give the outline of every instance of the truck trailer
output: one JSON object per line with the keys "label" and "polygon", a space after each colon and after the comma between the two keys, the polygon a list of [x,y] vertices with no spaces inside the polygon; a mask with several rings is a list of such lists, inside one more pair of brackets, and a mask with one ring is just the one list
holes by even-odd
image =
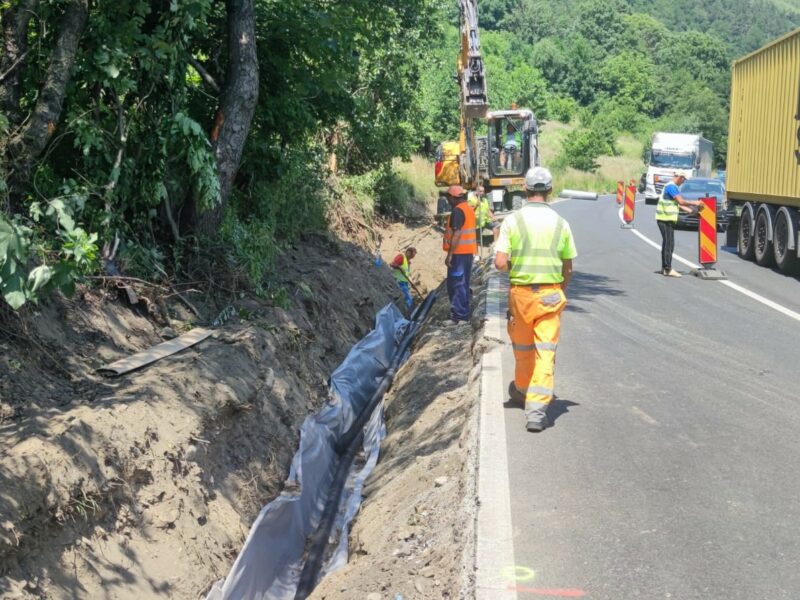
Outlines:
{"label": "truck trailer", "polygon": [[794,273],[800,264],[800,120],[800,28],[733,63],[732,71],[731,105],[727,165],[727,200],[732,219],[727,238],[728,245],[736,245],[739,256],[763,266],[776,266],[783,272]]}
{"label": "truck trailer", "polygon": [[713,165],[713,144],[700,135],[658,132],[653,135],[650,149],[646,157],[647,169],[645,185],[645,198],[647,204],[656,204],[665,186],[673,177],[676,170],[685,170],[691,172],[693,177],[710,177]]}

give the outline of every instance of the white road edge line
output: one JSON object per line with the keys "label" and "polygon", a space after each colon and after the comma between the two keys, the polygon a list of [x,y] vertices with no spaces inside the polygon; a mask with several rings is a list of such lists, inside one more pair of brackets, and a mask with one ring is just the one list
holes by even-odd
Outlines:
{"label": "white road edge line", "polygon": [[[509,579],[503,574],[515,565],[511,516],[510,492],[502,378],[502,346],[497,345],[482,356],[480,406],[478,496],[476,555],[476,600],[517,600],[517,591],[509,588]],[[487,338],[498,340],[504,339],[503,322],[501,314],[501,297],[504,292],[500,283],[502,276],[493,269],[488,281],[487,312],[484,334]]]}
{"label": "white road edge line", "polygon": [[[727,280],[720,280],[719,283],[744,295],[782,314],[800,322],[800,314],[742,286]],[[661,251],[661,245],[655,242],[635,229],[629,231],[631,231],[641,239],[658,250]],[[698,269],[700,266],[674,253],[673,257],[681,263],[693,269]]]}

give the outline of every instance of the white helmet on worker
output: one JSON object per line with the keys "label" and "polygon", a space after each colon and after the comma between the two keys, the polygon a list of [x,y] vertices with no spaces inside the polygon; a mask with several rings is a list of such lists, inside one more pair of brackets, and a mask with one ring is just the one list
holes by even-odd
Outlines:
{"label": "white helmet on worker", "polygon": [[535,167],[528,170],[525,176],[525,189],[531,192],[547,192],[551,191],[553,186],[552,175],[549,170],[543,167]]}
{"label": "white helmet on worker", "polygon": [[682,177],[686,180],[687,180],[691,179],[692,175],[691,171],[686,170],[682,169],[679,169],[675,171],[674,176],[677,177]]}

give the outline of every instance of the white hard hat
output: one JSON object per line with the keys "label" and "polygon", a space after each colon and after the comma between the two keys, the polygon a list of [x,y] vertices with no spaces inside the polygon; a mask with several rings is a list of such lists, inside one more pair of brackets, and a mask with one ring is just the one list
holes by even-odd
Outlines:
{"label": "white hard hat", "polygon": [[678,177],[678,176],[682,177],[687,180],[691,179],[692,175],[691,171],[686,170],[682,169],[680,169],[675,171],[674,176]]}
{"label": "white hard hat", "polygon": [[525,187],[527,191],[544,192],[552,190],[552,175],[549,170],[543,167],[535,167],[528,170],[525,177]]}

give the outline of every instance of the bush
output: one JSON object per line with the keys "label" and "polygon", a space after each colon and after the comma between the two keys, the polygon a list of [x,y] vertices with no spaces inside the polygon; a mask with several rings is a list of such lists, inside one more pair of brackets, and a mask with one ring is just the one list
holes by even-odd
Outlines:
{"label": "bush", "polygon": [[262,220],[254,218],[247,220],[240,220],[232,211],[228,211],[222,225],[220,233],[223,241],[228,250],[228,257],[232,267],[237,266],[244,271],[248,283],[257,295],[262,295],[264,290],[265,278],[273,266],[279,250],[273,230]]}
{"label": "bush", "polygon": [[574,119],[578,112],[579,106],[575,100],[569,97],[561,96],[552,96],[548,99],[547,108],[548,114],[550,118],[563,123],[568,124]]}
{"label": "bush", "polygon": [[407,210],[416,199],[416,194],[413,185],[394,171],[390,165],[377,169],[361,175],[345,177],[341,180],[343,189],[354,196],[365,213],[370,214],[376,210],[382,214],[390,214],[394,213],[405,214]]}
{"label": "bush", "polygon": [[556,160],[556,168],[571,167],[583,171],[596,172],[599,167],[597,160],[600,156],[606,153],[607,147],[607,140],[594,129],[576,129],[568,134],[564,141],[561,155]]}

